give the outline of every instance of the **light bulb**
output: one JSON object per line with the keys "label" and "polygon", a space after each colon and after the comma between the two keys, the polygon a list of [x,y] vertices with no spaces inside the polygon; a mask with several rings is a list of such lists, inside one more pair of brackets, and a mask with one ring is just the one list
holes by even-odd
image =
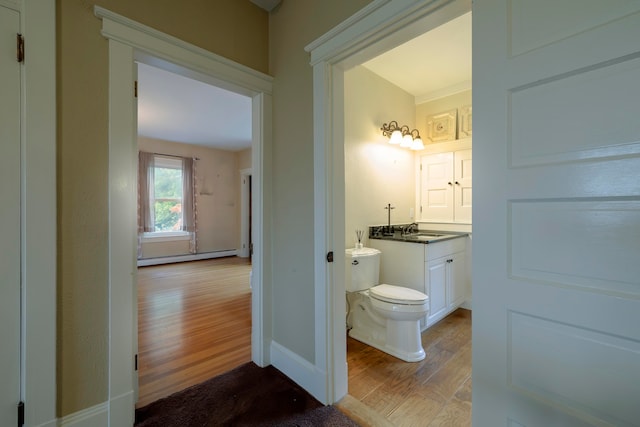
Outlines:
{"label": "light bulb", "polygon": [[402,140],[402,135],[401,131],[397,130],[396,130],[392,132],[389,142],[391,144],[400,144]]}
{"label": "light bulb", "polygon": [[422,140],[419,137],[415,139],[412,144],[411,147],[412,150],[420,150],[424,149],[424,145]]}
{"label": "light bulb", "polygon": [[403,136],[400,146],[406,148],[407,148],[411,147],[413,143],[413,139],[411,135],[409,134],[407,134]]}

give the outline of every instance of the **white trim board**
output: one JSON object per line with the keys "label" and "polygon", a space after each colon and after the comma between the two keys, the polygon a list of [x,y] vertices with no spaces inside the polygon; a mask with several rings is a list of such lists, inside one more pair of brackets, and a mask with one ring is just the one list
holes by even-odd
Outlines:
{"label": "white trim board", "polygon": [[136,169],[137,149],[135,113],[136,108],[133,96],[136,62],[141,62],[212,84],[252,98],[252,142],[253,204],[254,256],[252,262],[252,360],[261,367],[270,364],[269,339],[265,332],[270,330],[271,297],[269,275],[263,274],[263,266],[268,265],[268,256],[262,248],[270,246],[270,230],[262,228],[264,223],[270,223],[263,195],[270,182],[264,178],[271,176],[263,172],[271,145],[271,94],[273,78],[99,7],[95,7],[96,16],[102,19],[102,33],[109,41],[109,314],[109,420],[112,425],[132,425],[137,381],[132,362],[136,352],[137,328],[135,271],[136,267],[136,192],[137,184]]}
{"label": "white trim board", "polygon": [[315,331],[316,343],[316,368],[318,373],[327,375],[323,396],[315,396],[325,403],[335,403],[347,393],[346,353],[344,319],[344,255],[344,225],[345,217],[344,194],[344,94],[342,88],[345,70],[362,63],[421,34],[471,10],[471,0],[379,0],[371,3],[355,15],[305,48],[311,55],[310,63],[313,68],[314,138],[314,238],[316,253],[323,254],[334,251],[334,263],[326,263],[321,257],[317,257],[314,274],[316,315]]}
{"label": "white trim board", "polygon": [[108,402],[104,402],[85,409],[68,415],[61,418],[58,425],[61,427],[106,427],[109,425],[108,412]]}
{"label": "white trim board", "polygon": [[21,399],[25,402],[25,425],[53,426],[56,419],[56,342],[57,330],[56,313],[57,265],[56,150],[56,5],[54,0],[32,1],[11,2],[21,7],[21,30],[26,39],[26,56],[29,62],[22,65],[22,108],[21,141],[23,155],[22,160],[22,219],[24,226],[22,233],[22,308],[23,314]]}
{"label": "white trim board", "polygon": [[324,379],[326,376],[326,372],[320,372],[315,365],[286,348],[275,341],[271,341],[271,357],[272,365],[285,374],[311,394],[314,396],[321,396],[325,389]]}
{"label": "white trim board", "polygon": [[226,250],[213,252],[179,255],[162,257],[150,258],[146,258],[137,260],[137,266],[139,267],[165,264],[183,262],[211,259],[233,256],[236,256],[238,251],[234,249],[235,250]]}

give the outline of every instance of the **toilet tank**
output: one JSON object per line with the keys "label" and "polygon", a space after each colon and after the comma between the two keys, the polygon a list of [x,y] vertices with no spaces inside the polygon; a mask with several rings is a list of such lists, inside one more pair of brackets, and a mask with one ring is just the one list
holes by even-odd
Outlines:
{"label": "toilet tank", "polygon": [[380,262],[380,251],[372,248],[346,249],[346,256],[345,269],[346,273],[345,284],[346,291],[353,292],[367,289],[374,286],[378,285]]}

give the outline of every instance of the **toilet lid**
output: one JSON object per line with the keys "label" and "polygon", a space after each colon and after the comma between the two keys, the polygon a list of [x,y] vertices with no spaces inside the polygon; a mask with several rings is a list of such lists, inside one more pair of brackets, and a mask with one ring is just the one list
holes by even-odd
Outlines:
{"label": "toilet lid", "polygon": [[370,296],[383,301],[401,304],[422,304],[428,300],[428,296],[425,294],[416,290],[404,287],[396,286],[385,284],[380,284],[382,285],[375,286],[369,289]]}

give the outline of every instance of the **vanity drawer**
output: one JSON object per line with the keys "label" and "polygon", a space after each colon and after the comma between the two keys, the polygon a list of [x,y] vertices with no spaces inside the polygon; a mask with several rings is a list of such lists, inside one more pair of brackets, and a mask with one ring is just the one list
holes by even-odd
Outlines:
{"label": "vanity drawer", "polygon": [[436,259],[445,256],[455,253],[460,252],[465,250],[466,244],[466,236],[461,236],[461,237],[443,241],[427,244],[425,249],[425,261]]}

